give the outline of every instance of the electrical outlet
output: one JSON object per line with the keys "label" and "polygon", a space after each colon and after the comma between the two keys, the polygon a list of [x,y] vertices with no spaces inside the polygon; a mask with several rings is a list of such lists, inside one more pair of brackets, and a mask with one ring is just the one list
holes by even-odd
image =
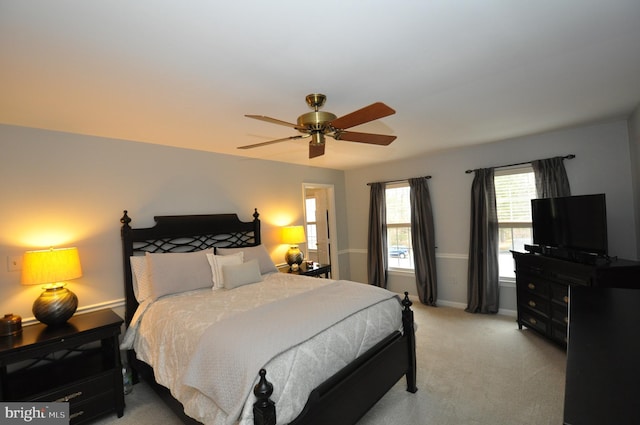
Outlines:
{"label": "electrical outlet", "polygon": [[8,256],[7,259],[7,271],[11,272],[20,271],[22,268],[22,256]]}

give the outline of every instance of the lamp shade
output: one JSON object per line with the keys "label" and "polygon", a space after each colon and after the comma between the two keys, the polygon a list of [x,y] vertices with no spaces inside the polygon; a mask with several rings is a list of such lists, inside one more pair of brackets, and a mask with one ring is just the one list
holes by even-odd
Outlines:
{"label": "lamp shade", "polygon": [[305,237],[304,226],[287,226],[282,229],[282,239],[283,243],[294,245],[305,242],[306,238]]}
{"label": "lamp shade", "polygon": [[32,311],[36,319],[50,326],[61,326],[75,313],[78,303],[77,296],[66,288],[63,282],[83,276],[77,248],[52,249],[47,250],[29,251],[24,254],[21,281],[22,285],[29,285],[44,284],[45,291],[33,303]]}
{"label": "lamp shade", "polygon": [[47,284],[54,284],[81,277],[82,273],[78,250],[75,248],[50,249],[46,250],[28,251],[24,254],[23,259],[21,282],[24,285]]}

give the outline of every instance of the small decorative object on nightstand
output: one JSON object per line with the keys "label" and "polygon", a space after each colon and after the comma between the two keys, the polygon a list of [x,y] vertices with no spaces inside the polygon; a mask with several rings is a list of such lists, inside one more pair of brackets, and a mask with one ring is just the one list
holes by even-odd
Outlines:
{"label": "small decorative object on nightstand", "polygon": [[298,244],[305,242],[305,235],[303,226],[288,226],[283,228],[282,233],[282,237],[283,243],[290,244],[290,248],[285,255],[285,259],[291,270],[297,270],[304,260],[303,255],[298,246]]}
{"label": "small decorative object on nightstand", "polygon": [[39,321],[51,326],[58,326],[64,324],[75,313],[78,303],[76,295],[65,287],[65,281],[82,277],[82,271],[77,248],[52,249],[52,248],[48,250],[29,251],[24,254],[21,281],[22,285],[29,285],[44,284],[45,291],[34,301],[32,310],[34,315]]}
{"label": "small decorative object on nightstand", "polygon": [[307,262],[303,262],[297,270],[292,270],[288,267],[279,268],[279,271],[283,273],[289,273],[307,276],[319,277],[323,276],[328,279],[331,272],[331,264],[323,264],[309,261]]}
{"label": "small decorative object on nightstand", "polygon": [[21,318],[22,317],[9,313],[5,314],[3,318],[0,318],[0,337],[13,337],[21,334],[22,331]]}
{"label": "small decorative object on nightstand", "polygon": [[122,418],[124,410],[123,380],[118,337],[123,320],[111,310],[107,309],[74,316],[65,324],[52,328],[40,323],[23,326],[21,337],[0,337],[0,401],[65,402],[69,403],[69,425],[78,425],[88,423],[105,414],[113,412]]}

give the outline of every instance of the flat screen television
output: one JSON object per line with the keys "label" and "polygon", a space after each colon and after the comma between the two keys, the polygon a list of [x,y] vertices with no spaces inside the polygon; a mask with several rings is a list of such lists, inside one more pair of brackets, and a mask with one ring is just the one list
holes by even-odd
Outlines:
{"label": "flat screen television", "polygon": [[545,247],[555,247],[571,251],[577,251],[607,256],[608,252],[606,205],[605,194],[535,199],[531,199],[532,215],[533,243]]}

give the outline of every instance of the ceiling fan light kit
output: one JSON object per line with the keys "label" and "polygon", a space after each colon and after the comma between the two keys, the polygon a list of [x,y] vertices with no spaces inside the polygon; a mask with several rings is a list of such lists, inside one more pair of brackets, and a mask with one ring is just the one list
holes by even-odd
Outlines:
{"label": "ceiling fan light kit", "polygon": [[397,136],[345,131],[346,129],[394,114],[395,110],[381,102],[377,102],[353,112],[339,118],[332,113],[318,110],[326,103],[326,96],[322,94],[310,94],[305,97],[306,102],[314,111],[303,114],[298,117],[296,124],[261,115],[244,115],[247,117],[293,128],[304,134],[238,147],[240,149],[249,149],[264,146],[289,140],[311,137],[309,144],[309,158],[313,158],[324,154],[325,148],[325,135],[339,140],[386,146],[395,140]]}

